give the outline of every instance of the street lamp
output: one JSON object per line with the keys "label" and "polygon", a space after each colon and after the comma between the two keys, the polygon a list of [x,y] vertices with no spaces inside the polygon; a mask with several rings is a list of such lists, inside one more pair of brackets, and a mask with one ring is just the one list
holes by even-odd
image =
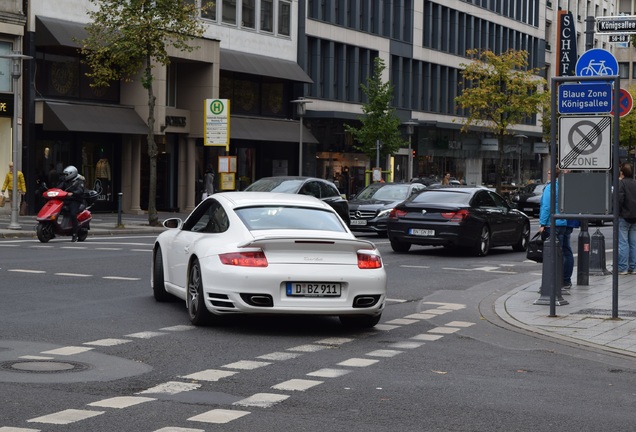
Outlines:
{"label": "street lamp", "polygon": [[513,136],[516,137],[519,141],[518,146],[519,144],[518,150],[519,148],[518,155],[518,177],[517,186],[520,187],[521,185],[521,164],[523,145],[523,140],[527,138],[529,138],[525,135],[521,134],[517,134]]}
{"label": "street lamp", "polygon": [[407,182],[412,180],[413,176],[413,164],[412,141],[412,137],[414,133],[414,127],[419,124],[416,119],[411,119],[403,124],[407,127],[407,134],[409,138],[408,157]]}
{"label": "street lamp", "polygon": [[18,143],[18,127],[20,111],[19,110],[19,99],[18,95],[19,79],[21,76],[21,60],[33,58],[15,51],[7,54],[0,54],[0,58],[3,58],[12,60],[12,64],[11,77],[13,78],[14,112],[12,126],[12,132],[13,172],[11,220],[7,228],[19,230],[21,227],[18,223],[19,208],[18,175],[20,165],[20,147]]}
{"label": "street lamp", "polygon": [[306,109],[305,105],[308,103],[312,103],[312,101],[308,100],[307,101],[304,97],[300,97],[296,100],[291,101],[291,103],[297,104],[297,113],[300,119],[300,125],[299,148],[299,176],[302,176],[303,154],[303,118],[306,113]]}

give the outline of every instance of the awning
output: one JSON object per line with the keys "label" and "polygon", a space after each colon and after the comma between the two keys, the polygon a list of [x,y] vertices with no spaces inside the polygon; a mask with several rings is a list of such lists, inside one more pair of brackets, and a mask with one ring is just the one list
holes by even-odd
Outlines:
{"label": "awning", "polygon": [[[258,141],[291,142],[299,142],[300,135],[299,122],[295,121],[257,118],[233,117],[230,120],[230,135],[231,139],[253,140]],[[305,126],[303,126],[303,142],[317,144],[317,140]]]}
{"label": "awning", "polygon": [[36,23],[35,42],[36,46],[63,46],[77,48],[81,48],[80,41],[86,38],[87,33],[84,27],[88,24],[72,22],[46,17],[36,16]]}
{"label": "awning", "polygon": [[56,102],[45,102],[43,112],[43,130],[48,131],[67,131],[145,135],[149,132],[147,125],[132,108],[117,106],[89,105],[62,103]]}
{"label": "awning", "polygon": [[280,78],[298,82],[313,83],[313,81],[297,63],[292,61],[284,60],[253,54],[250,54],[224,49],[220,49],[220,69],[230,71],[262,76],[266,76]]}

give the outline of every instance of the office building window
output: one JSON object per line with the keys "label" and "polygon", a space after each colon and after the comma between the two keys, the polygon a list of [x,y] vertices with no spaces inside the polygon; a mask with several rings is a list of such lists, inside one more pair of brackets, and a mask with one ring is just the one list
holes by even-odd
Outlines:
{"label": "office building window", "polygon": [[236,25],[237,21],[237,11],[236,0],[223,0],[221,5],[222,11],[222,23],[227,24]]}
{"label": "office building window", "polygon": [[625,79],[629,78],[629,63],[619,63],[619,72],[620,78],[625,78]]}
{"label": "office building window", "polygon": [[260,23],[260,30],[267,32],[273,32],[273,0],[261,0]]}
{"label": "office building window", "polygon": [[291,6],[290,2],[286,1],[280,1],[278,7],[279,7],[278,14],[278,34],[281,35],[290,36],[291,18]]}
{"label": "office building window", "polygon": [[201,17],[207,19],[215,21],[217,20],[217,10],[216,12],[217,4],[217,0],[201,0],[201,4],[202,8],[201,13]]}
{"label": "office building window", "polygon": [[241,27],[246,28],[255,29],[256,22],[255,21],[255,0],[242,0],[241,14]]}

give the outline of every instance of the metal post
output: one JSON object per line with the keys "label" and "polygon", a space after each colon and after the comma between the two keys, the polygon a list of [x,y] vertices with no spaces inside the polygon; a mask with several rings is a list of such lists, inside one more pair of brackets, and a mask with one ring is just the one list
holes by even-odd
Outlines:
{"label": "metal post", "polygon": [[407,122],[403,123],[407,126],[407,133],[409,138],[408,157],[407,182],[412,180],[413,176],[413,160],[412,141],[412,137],[414,133],[414,127],[419,123],[414,119],[412,119]]}
{"label": "metal post", "polygon": [[380,139],[376,140],[376,167],[380,167]]}
{"label": "metal post", "polygon": [[589,282],[590,254],[590,237],[588,229],[588,219],[582,219],[580,230],[578,237],[578,250],[577,273],[577,285],[588,286]]}
{"label": "metal post", "polygon": [[301,176],[303,175],[303,118],[306,112],[306,104],[313,101],[307,100],[303,97],[300,97],[296,100],[291,101],[292,103],[297,104],[297,113],[299,117],[300,121],[299,144],[299,160],[298,175]]}
{"label": "metal post", "polygon": [[122,199],[123,193],[119,191],[118,196],[118,209],[117,224],[117,228],[123,228],[122,219]]}

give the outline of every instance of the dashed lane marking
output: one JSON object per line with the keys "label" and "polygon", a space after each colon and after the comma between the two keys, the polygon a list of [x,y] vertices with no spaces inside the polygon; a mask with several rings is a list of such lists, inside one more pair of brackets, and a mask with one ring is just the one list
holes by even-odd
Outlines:
{"label": "dashed lane marking", "polygon": [[341,338],[334,337],[330,338],[322,339],[314,342],[316,343],[330,345],[342,345],[342,344],[354,341],[356,339],[348,338]]}
{"label": "dashed lane marking", "polygon": [[456,332],[460,330],[459,328],[449,327],[437,327],[428,331],[429,333],[446,334],[451,334]]}
{"label": "dashed lane marking", "polygon": [[116,276],[103,276],[102,279],[114,280],[131,281],[138,281],[142,279],[140,278],[126,277]]}
{"label": "dashed lane marking", "polygon": [[446,324],[446,326],[453,327],[459,327],[466,328],[474,325],[474,323],[461,321],[453,321],[451,322]]}
{"label": "dashed lane marking", "polygon": [[402,351],[394,350],[389,350],[382,349],[378,350],[375,350],[370,352],[366,354],[367,356],[376,357],[381,357],[390,358],[402,353]]}
{"label": "dashed lane marking", "polygon": [[135,252],[151,252],[154,250],[150,249],[130,249],[130,251]]}
{"label": "dashed lane marking", "polygon": [[108,251],[120,251],[124,249],[122,248],[115,248],[102,247],[98,248],[95,248],[95,250]]}
{"label": "dashed lane marking", "polygon": [[319,385],[323,383],[323,381],[310,380],[298,379],[291,379],[275,385],[270,387],[277,390],[288,391],[304,391],[315,386]]}
{"label": "dashed lane marking", "polygon": [[367,367],[374,364],[379,362],[379,360],[366,359],[362,358],[352,358],[336,364],[340,366],[361,367]]}
{"label": "dashed lane marking", "polygon": [[93,348],[89,347],[68,346],[60,348],[41,352],[41,354],[60,355],[66,355],[66,356],[78,354],[93,350]]}
{"label": "dashed lane marking", "polygon": [[351,372],[351,370],[344,369],[324,368],[313,372],[307,373],[308,376],[312,376],[324,378],[336,378],[347,374]]}
{"label": "dashed lane marking", "polygon": [[196,327],[192,325],[174,325],[176,326],[172,326],[161,328],[158,330],[167,331],[172,331],[176,332],[181,331],[185,331],[194,330]]}
{"label": "dashed lane marking", "polygon": [[153,398],[135,396],[123,396],[119,397],[114,397],[91,403],[88,404],[88,406],[92,406],[106,408],[112,408],[121,409],[136,405],[143,403],[153,401],[157,399]]}
{"label": "dashed lane marking", "polygon": [[107,338],[105,339],[98,340],[82,343],[85,345],[92,345],[106,347],[119,345],[131,342],[133,341],[126,339]]}
{"label": "dashed lane marking", "polygon": [[24,273],[41,274],[46,273],[45,271],[41,270],[37,270],[19,269],[7,269],[8,272],[17,272]]}
{"label": "dashed lane marking", "polygon": [[60,411],[60,412],[47,415],[28,420],[26,422],[32,422],[63,425],[69,424],[97,416],[105,413],[105,411],[95,411],[71,409]]}
{"label": "dashed lane marking", "polygon": [[425,269],[429,269],[430,267],[431,266],[413,265],[401,265],[398,267],[407,268]]}
{"label": "dashed lane marking", "polygon": [[270,362],[253,361],[247,360],[243,360],[232,363],[221,366],[222,367],[230,369],[251,370],[270,365]]}
{"label": "dashed lane marking", "polygon": [[169,395],[177,394],[182,392],[194,390],[200,388],[201,386],[200,384],[192,383],[188,383],[173,381],[168,381],[170,382],[163,383],[151,388],[142,391],[135,394],[171,394]]}
{"label": "dashed lane marking", "polygon": [[265,360],[267,360],[282,361],[291,359],[296,358],[302,355],[303,354],[297,353],[278,352],[274,352],[272,353],[271,353],[259,356],[257,358]]}
{"label": "dashed lane marking", "polygon": [[286,349],[290,351],[309,352],[315,352],[326,349],[330,348],[331,347],[324,345],[306,344],[305,345],[301,345],[294,347],[288,348]]}
{"label": "dashed lane marking", "polygon": [[23,428],[9,427],[0,427],[0,432],[40,432],[40,430],[38,429]]}
{"label": "dashed lane marking", "polygon": [[376,330],[387,331],[395,329],[401,327],[398,325],[380,324],[378,324],[373,328]]}
{"label": "dashed lane marking", "polygon": [[59,276],[78,277],[92,277],[93,275],[86,274],[70,273],[54,273],[54,275]]}
{"label": "dashed lane marking", "polygon": [[187,420],[192,421],[219,424],[225,424],[249,414],[251,412],[243,411],[231,410],[219,409],[215,409],[190,418]]}
{"label": "dashed lane marking", "polygon": [[219,381],[220,379],[232,376],[239,372],[211,369],[202,371],[183,376],[181,378],[203,381],[214,382]]}
{"label": "dashed lane marking", "polygon": [[424,345],[426,343],[422,342],[418,342],[400,341],[402,342],[397,342],[390,345],[389,346],[393,348],[402,349],[415,349],[420,347]]}
{"label": "dashed lane marking", "polygon": [[419,312],[421,313],[410,314],[412,315],[407,315],[405,318],[409,319],[424,320],[435,318],[437,315],[426,313]]}
{"label": "dashed lane marking", "polygon": [[434,341],[439,339],[443,337],[442,335],[424,334],[420,334],[411,338],[411,339],[416,340],[430,341]]}
{"label": "dashed lane marking", "polygon": [[420,321],[421,320],[413,319],[397,318],[399,319],[394,319],[390,321],[387,321],[386,324],[401,325],[407,325],[412,324]]}
{"label": "dashed lane marking", "polygon": [[268,408],[289,398],[289,395],[285,395],[269,393],[257,393],[249,397],[235,402],[231,405],[243,406],[250,407],[250,406],[262,408]]}
{"label": "dashed lane marking", "polygon": [[153,432],[205,432],[205,430],[201,429],[184,428],[178,427],[164,427]]}
{"label": "dashed lane marking", "polygon": [[159,336],[165,335],[166,333],[159,332],[153,331],[143,331],[145,332],[141,332],[125,335],[126,337],[130,337],[142,339],[148,339]]}

